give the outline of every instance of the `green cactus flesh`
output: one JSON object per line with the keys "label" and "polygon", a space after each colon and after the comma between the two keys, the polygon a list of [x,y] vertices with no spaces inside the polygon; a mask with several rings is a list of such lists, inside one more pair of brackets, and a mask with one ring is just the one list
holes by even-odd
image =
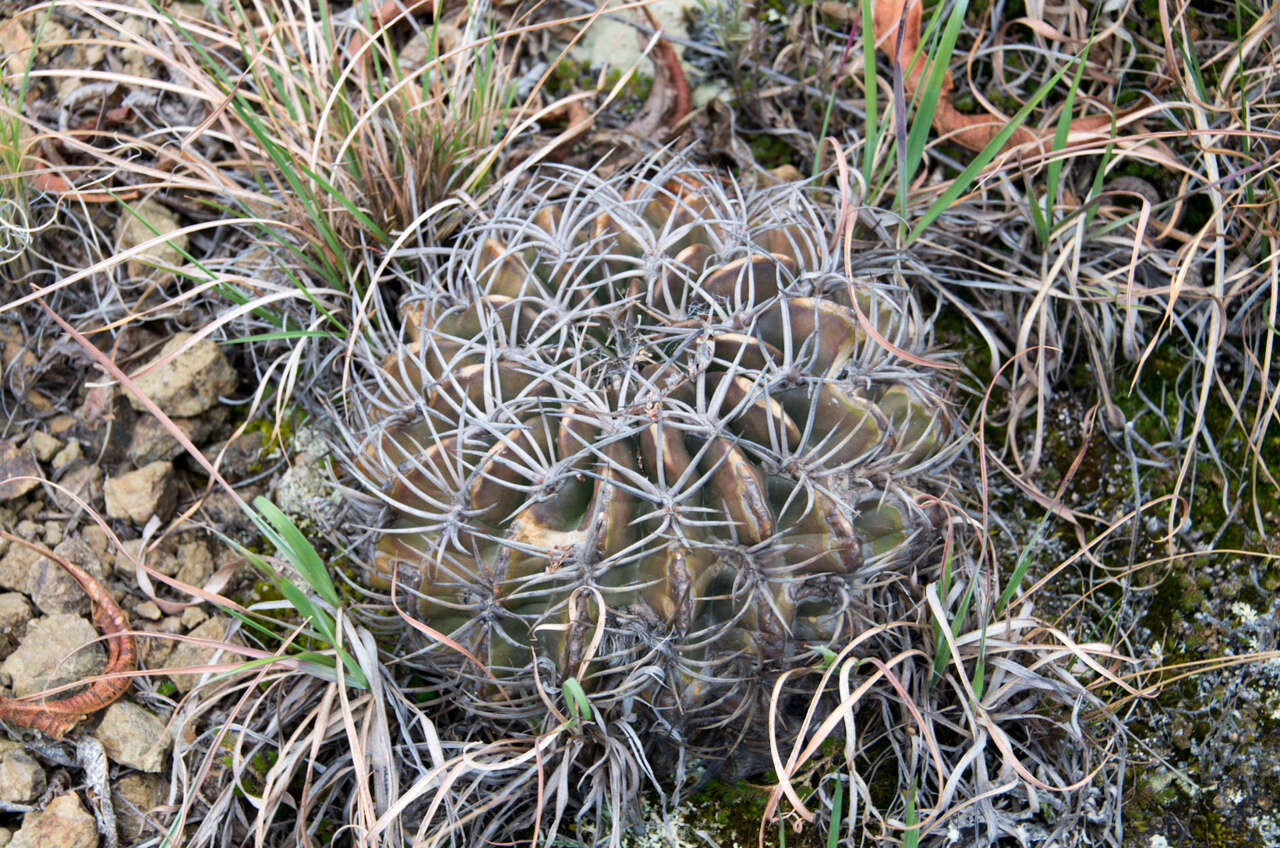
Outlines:
{"label": "green cactus flesh", "polygon": [[382,358],[366,413],[372,432],[357,449],[356,469],[379,494],[387,518],[373,557],[373,580],[384,589],[395,574],[402,605],[436,634],[426,641],[439,662],[484,682],[470,696],[491,702],[530,696],[533,687],[576,677],[589,692],[630,688],[684,716],[735,711],[765,682],[817,646],[837,647],[872,623],[861,596],[901,572],[937,535],[920,487],[950,456],[948,415],[926,372],[897,351],[921,351],[920,320],[901,290],[848,278],[818,209],[797,190],[741,198],[701,174],[674,173],[616,190],[612,181],[562,178],[523,193],[467,228],[431,280],[409,292],[400,309],[403,346]]}

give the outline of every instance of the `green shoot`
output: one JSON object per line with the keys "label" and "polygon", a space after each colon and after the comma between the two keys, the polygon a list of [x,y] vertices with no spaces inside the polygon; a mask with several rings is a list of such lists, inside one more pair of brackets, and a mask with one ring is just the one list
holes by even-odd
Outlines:
{"label": "green shoot", "polygon": [[[967,0],[956,0],[936,48],[930,53],[927,73],[918,95],[919,99],[907,139],[906,158],[906,172],[899,175],[900,196],[904,196],[906,189],[923,160],[923,154],[932,125],[933,117],[942,93],[942,86],[968,6]],[[905,219],[905,201],[902,210]]]}
{"label": "green shoot", "polygon": [[876,52],[873,19],[872,0],[861,0],[862,39],[864,63],[865,118],[866,122],[863,168],[864,184],[870,187],[872,180],[876,149],[879,138],[876,66]]}
{"label": "green shoot", "polygon": [[1104,151],[1101,162],[1096,170],[1085,205],[1084,218],[1084,227],[1086,231],[1097,213],[1099,205],[1097,201],[1100,194],[1114,154],[1115,120],[1113,116],[1109,142]]}
{"label": "green shoot", "polygon": [[1043,245],[1047,244],[1051,236],[1052,195],[1051,191],[1046,191],[1045,198],[1046,211],[1042,211],[1036,197],[1030,174],[1024,172],[1025,192],[1027,199],[1027,205],[1038,241]]}
{"label": "green shoot", "polygon": [[290,561],[307,582],[330,604],[337,606],[339,602],[337,592],[325,566],[315,549],[286,514],[264,497],[258,496],[254,501],[254,506],[268,521],[275,532],[266,534],[268,538]]}
{"label": "green shoot", "polygon": [[[1054,218],[1054,202],[1058,196],[1063,160],[1060,156],[1051,156],[1047,168],[1043,218],[1036,214],[1036,205],[1032,196],[1028,195],[1030,205],[1036,220],[1036,231],[1042,245],[1047,245],[1050,237]],[[1052,144],[1051,153],[1055,154],[1064,149],[1068,139],[1075,96],[1080,86],[1085,65],[1084,57],[1092,43],[1085,46],[1085,52],[1077,58],[1077,68],[1056,125]],[[1043,219],[1044,224],[1043,231],[1040,223]]]}
{"label": "green shoot", "polygon": [[590,702],[580,682],[576,677],[569,677],[561,684],[570,716],[570,726],[576,726],[579,721],[585,722],[591,718],[591,709]]}
{"label": "green shoot", "polygon": [[[950,658],[950,643],[942,637],[942,621],[934,621],[934,635],[936,646],[934,665],[930,685],[936,685],[941,678],[944,669]],[[953,639],[958,636],[969,609],[976,581],[970,580],[962,597],[959,608],[949,627]],[[939,600],[945,600],[951,587],[951,578],[952,557],[949,555],[943,566],[943,575],[940,584]]]}
{"label": "green shoot", "polygon": [[831,811],[826,844],[827,848],[836,848],[839,841],[840,823],[842,815],[843,793],[843,782],[837,780]]}
{"label": "green shoot", "polygon": [[1030,540],[1021,552],[1013,570],[994,608],[994,615],[998,617],[1003,613],[1005,607],[1013,597],[1025,575],[1031,562],[1031,555],[1037,545],[1042,538],[1049,519],[1049,513],[1038,524]]}
{"label": "green shoot", "polygon": [[917,789],[914,777],[907,792],[904,813],[904,822],[906,828],[903,834],[902,843],[903,848],[918,848],[920,834],[918,816],[916,808],[916,793]]}
{"label": "green shoot", "polygon": [[[314,593],[334,608],[339,607],[339,598],[326,566],[314,547],[287,515],[265,498],[259,496],[254,502],[255,512],[249,512],[256,525],[281,556],[289,562]],[[311,599],[308,593],[274,568],[262,557],[232,542],[233,546],[265,577],[298,614],[304,624],[301,634],[315,643],[331,648],[341,661],[352,684],[359,688],[367,688],[369,682],[353,656],[337,647],[338,637],[335,620]],[[289,655],[328,679],[333,679],[334,657],[312,650]],[[270,628],[232,609],[231,614],[247,626],[269,639],[280,638]]]}
{"label": "green shoot", "polygon": [[908,244],[913,241],[963,194],[967,191],[983,168],[992,161],[1005,144],[1025,122],[1031,113],[1064,76],[1068,66],[1064,66],[1042,85],[1034,93],[1010,120],[970,162],[933,203],[912,229],[906,240]]}

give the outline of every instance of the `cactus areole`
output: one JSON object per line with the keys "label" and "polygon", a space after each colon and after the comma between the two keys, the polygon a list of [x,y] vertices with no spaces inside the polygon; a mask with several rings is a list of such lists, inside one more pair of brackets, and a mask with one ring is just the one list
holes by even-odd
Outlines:
{"label": "cactus areole", "polygon": [[397,343],[375,354],[358,415],[365,429],[352,448],[352,468],[381,504],[383,523],[371,559],[370,583],[385,591],[394,575],[399,606],[430,628],[425,657],[459,684],[454,699],[494,716],[565,704],[563,682],[573,677],[597,709],[646,714],[675,738],[705,738],[706,728],[735,726],[734,737],[763,715],[770,688],[781,672],[809,664],[884,619],[867,595],[904,577],[940,537],[930,487],[953,454],[950,419],[931,372],[897,353],[921,353],[926,340],[919,310],[906,292],[883,282],[848,277],[830,213],[793,186],[750,193],[702,172],[671,169],[606,178],[566,169],[509,192],[475,218],[400,304]]}

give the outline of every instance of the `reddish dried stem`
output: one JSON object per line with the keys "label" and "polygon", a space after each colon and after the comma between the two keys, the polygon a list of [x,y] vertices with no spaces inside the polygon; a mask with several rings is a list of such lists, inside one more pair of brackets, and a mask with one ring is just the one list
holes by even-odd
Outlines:
{"label": "reddish dried stem", "polygon": [[[678,55],[673,45],[664,38],[660,38],[654,50],[667,79],[674,91],[674,103],[665,122],[668,130],[674,129],[686,118],[691,109],[691,92]],[[653,29],[660,29],[658,22],[648,8],[641,8]]]}
{"label": "reddish dried stem", "polygon": [[38,703],[0,697],[0,720],[37,729],[59,741],[78,723],[91,714],[108,706],[120,697],[132,685],[128,673],[137,670],[137,653],[126,616],[102,585],[82,569],[39,545],[0,529],[0,537],[24,546],[58,564],[77,581],[93,603],[95,625],[106,637],[108,656],[106,671],[84,691],[63,699]]}

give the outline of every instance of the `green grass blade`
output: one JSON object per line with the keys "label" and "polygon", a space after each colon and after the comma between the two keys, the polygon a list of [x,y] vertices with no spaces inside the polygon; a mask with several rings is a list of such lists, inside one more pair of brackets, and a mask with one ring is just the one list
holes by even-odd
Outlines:
{"label": "green grass blade", "polygon": [[1105,181],[1110,162],[1114,155],[1114,140],[1116,133],[1116,124],[1113,117],[1110,134],[1111,138],[1104,151],[1102,159],[1098,166],[1093,179],[1085,205],[1085,212],[1084,227],[1087,232],[1093,218],[1097,213],[1099,204],[1096,202],[1102,191],[1102,187]]}
{"label": "green grass blade", "polygon": [[[935,622],[935,637],[937,641],[933,672],[930,682],[931,686],[936,684],[941,678],[944,669],[951,656],[950,643],[942,637],[941,627],[943,622]],[[953,639],[957,638],[964,621],[967,616],[976,584],[976,580],[971,579],[968,583],[956,614],[948,625]],[[939,595],[939,603],[945,600],[945,596]],[[950,564],[949,559],[944,574],[948,572]]]}
{"label": "green grass blade", "polygon": [[[1087,55],[1092,44],[1092,39],[1086,46],[1084,52],[1077,59],[1077,67],[1072,83],[1067,92],[1065,101],[1055,129],[1051,152],[1056,153],[1065,148],[1069,133],[1075,97],[1080,85],[1085,65],[1084,56]],[[1061,172],[1064,164],[1062,158],[1053,156],[1047,165],[1044,217],[1050,229],[1054,219],[1053,206],[1057,198]],[[1047,237],[1041,240],[1041,244],[1047,244]]]}
{"label": "green grass blade", "polygon": [[226,340],[225,344],[241,344],[265,341],[290,340],[313,338],[333,338],[333,334],[327,331],[318,330],[314,331],[302,330],[283,330],[276,332],[271,332],[239,337]]}
{"label": "green grass blade", "polygon": [[562,683],[562,689],[565,696],[566,705],[569,709],[571,722],[585,721],[591,718],[591,709],[590,702],[580,682],[576,677],[569,677]]}
{"label": "green grass blade", "polygon": [[1034,549],[1041,539],[1048,523],[1049,517],[1047,513],[1036,528],[1031,539],[1023,549],[1015,565],[1014,570],[1006,584],[994,608],[994,612],[997,617],[1002,614],[1005,607],[1012,598],[1025,575],[1029,567]]}
{"label": "green grass blade", "polygon": [[908,791],[904,812],[904,822],[906,828],[903,834],[902,843],[903,848],[918,848],[920,834],[918,816],[916,809],[916,793],[917,789],[914,777]]}
{"label": "green grass blade", "polygon": [[843,793],[844,786],[843,782],[837,780],[833,801],[826,844],[827,848],[836,848],[839,841],[840,823],[842,815]]}
{"label": "green grass blade", "polygon": [[909,185],[922,160],[932,123],[932,119],[941,96],[943,83],[968,6],[967,0],[956,0],[936,48],[929,55],[928,72],[919,93],[919,98],[907,140],[906,161],[906,173],[900,177],[902,185]]}
{"label": "green grass blade", "polygon": [[[1035,189],[1031,183],[1030,176],[1026,175],[1025,192],[1027,200],[1027,204],[1037,238],[1042,245],[1048,244],[1050,236],[1049,220],[1041,210],[1035,195]],[[1046,193],[1045,200],[1046,207],[1051,207],[1051,195]]]}
{"label": "green grass blade", "polygon": [[872,0],[861,0],[862,41],[864,66],[865,116],[866,126],[863,168],[864,184],[869,189],[872,184],[875,151],[879,140],[875,38],[874,33]]}
{"label": "green grass blade", "polygon": [[987,632],[987,625],[984,620],[979,643],[979,650],[973,675],[970,682],[974,695],[975,703],[980,701],[983,693],[985,682],[985,652]]}
{"label": "green grass blade", "polygon": [[994,158],[1004,145],[1025,122],[1033,110],[1064,76],[1068,66],[1064,66],[1045,82],[971,162],[963,171],[934,202],[910,232],[906,242],[911,243],[962,194],[967,191],[975,178]]}
{"label": "green grass blade", "polygon": [[254,506],[269,522],[284,544],[278,546],[311,587],[323,598],[335,607],[339,604],[337,593],[326,566],[316,550],[286,514],[264,497],[254,498]]}

